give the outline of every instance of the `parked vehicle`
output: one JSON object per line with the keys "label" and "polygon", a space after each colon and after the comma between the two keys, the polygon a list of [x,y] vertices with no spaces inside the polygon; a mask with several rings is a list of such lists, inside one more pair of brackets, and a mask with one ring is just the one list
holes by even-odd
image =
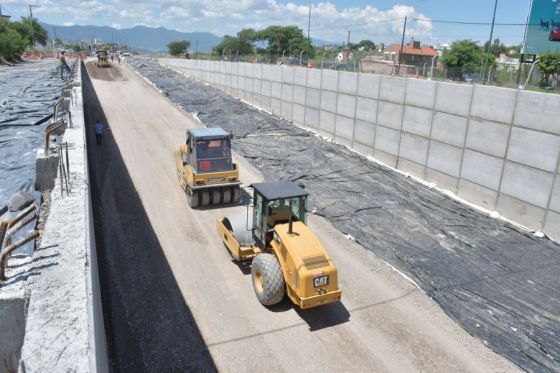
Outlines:
{"label": "parked vehicle", "polygon": [[549,36],[549,40],[552,41],[560,41],[560,28],[558,28],[556,29],[551,31]]}

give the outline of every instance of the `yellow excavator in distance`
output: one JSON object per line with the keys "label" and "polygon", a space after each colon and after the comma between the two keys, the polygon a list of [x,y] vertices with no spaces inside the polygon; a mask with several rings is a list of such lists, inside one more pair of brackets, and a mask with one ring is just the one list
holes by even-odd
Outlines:
{"label": "yellow excavator in distance", "polygon": [[217,220],[217,230],[224,243],[236,261],[252,260],[251,269],[253,288],[258,299],[265,307],[280,303],[286,293],[293,303],[304,309],[341,301],[341,291],[338,287],[338,276],[336,266],[319,240],[306,224],[306,202],[308,194],[303,188],[290,181],[256,183],[251,185],[254,191],[253,204],[253,212],[237,216],[227,217]]}

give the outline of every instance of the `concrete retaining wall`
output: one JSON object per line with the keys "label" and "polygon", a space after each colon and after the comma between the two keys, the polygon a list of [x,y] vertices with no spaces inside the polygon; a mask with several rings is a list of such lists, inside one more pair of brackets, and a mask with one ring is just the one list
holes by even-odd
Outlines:
{"label": "concrete retaining wall", "polygon": [[161,63],[214,86],[229,94],[317,132],[385,163],[449,190],[467,200],[534,229],[541,229],[554,238],[560,239],[560,180],[558,176],[560,149],[560,96],[483,86],[476,86],[365,74],[273,65],[196,60],[160,59]]}
{"label": "concrete retaining wall", "polygon": [[69,109],[73,125],[68,127],[60,141],[68,144],[69,177],[67,190],[59,172],[54,181],[49,211],[39,247],[33,257],[30,267],[18,275],[19,266],[7,274],[13,282],[30,280],[24,287],[30,290],[29,302],[19,372],[109,372],[104,328],[93,225],[86,143],[86,128],[84,118],[84,106],[81,82],[81,69],[86,67],[79,65],[75,80],[69,90]]}
{"label": "concrete retaining wall", "polygon": [[24,337],[27,313],[28,293],[27,295],[22,291],[12,294],[0,294],[0,373],[8,373],[18,371],[20,355]]}

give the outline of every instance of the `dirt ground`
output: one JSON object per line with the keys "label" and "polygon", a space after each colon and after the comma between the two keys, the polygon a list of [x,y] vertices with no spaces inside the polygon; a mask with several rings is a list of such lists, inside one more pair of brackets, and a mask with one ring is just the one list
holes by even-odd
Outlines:
{"label": "dirt ground", "polygon": [[[215,222],[218,217],[245,212],[245,205],[192,211],[188,206],[186,196],[177,183],[172,150],[185,140],[185,129],[201,125],[124,66],[98,70],[89,62],[88,67],[95,92],[89,92],[85,118],[91,128],[97,116],[107,124],[102,146],[95,146],[90,128],[89,150],[96,219],[96,240],[99,247],[105,318],[113,371],[136,369],[151,371],[194,369],[198,370],[253,371],[264,368],[274,371],[515,371],[516,367],[487,348],[447,317],[437,304],[407,280],[320,217],[311,216],[308,223],[327,248],[338,267],[343,300],[339,303],[304,311],[297,309],[288,300],[272,308],[262,307],[254,295],[248,268],[234,264],[216,233]],[[241,158],[237,157],[244,187],[263,178],[258,171]]]}

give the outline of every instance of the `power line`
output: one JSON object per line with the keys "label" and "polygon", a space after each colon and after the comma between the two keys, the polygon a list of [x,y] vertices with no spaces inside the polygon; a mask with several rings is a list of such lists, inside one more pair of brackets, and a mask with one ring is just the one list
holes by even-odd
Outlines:
{"label": "power line", "polygon": [[[418,21],[422,21],[436,23],[454,24],[469,25],[487,26],[492,25],[492,22],[479,22],[461,21],[441,20],[431,19],[413,18],[413,20]],[[530,25],[537,26],[540,24],[520,23],[494,23],[495,26],[525,26]]]}

